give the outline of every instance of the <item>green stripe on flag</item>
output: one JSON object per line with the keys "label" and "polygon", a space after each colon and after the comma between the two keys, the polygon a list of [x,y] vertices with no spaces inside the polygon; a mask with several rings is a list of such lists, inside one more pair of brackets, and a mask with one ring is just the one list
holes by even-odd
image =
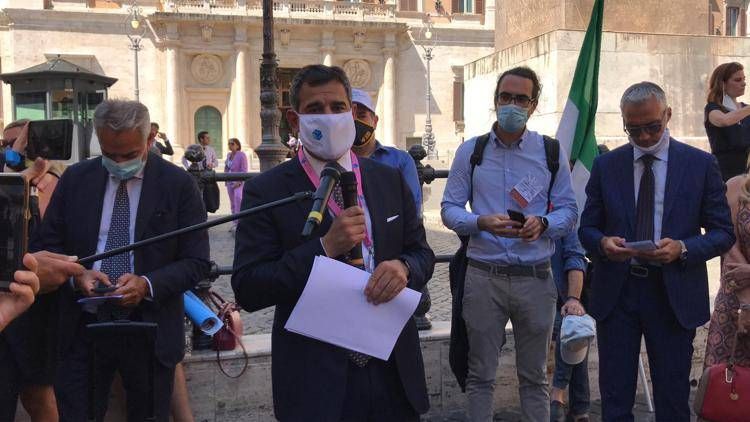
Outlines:
{"label": "green stripe on flag", "polygon": [[[575,130],[565,131],[572,135],[572,139],[560,139],[562,145],[570,146],[568,151],[570,160],[579,162],[590,171],[594,159],[598,153],[595,135],[595,119],[598,102],[598,80],[602,34],[603,12],[604,0],[595,0],[590,21],[581,49],[569,94],[569,100],[577,109],[577,117],[575,121]],[[562,117],[561,126],[565,120],[576,117],[565,115],[576,111],[567,106]],[[573,187],[577,189],[584,187]]]}

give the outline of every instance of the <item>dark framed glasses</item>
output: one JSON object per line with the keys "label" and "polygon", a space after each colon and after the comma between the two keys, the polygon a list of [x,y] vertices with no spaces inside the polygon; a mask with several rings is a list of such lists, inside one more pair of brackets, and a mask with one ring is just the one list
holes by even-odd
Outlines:
{"label": "dark framed glasses", "polygon": [[663,122],[658,122],[647,125],[641,126],[624,126],[624,132],[631,137],[636,139],[640,137],[644,132],[649,135],[653,136],[658,134],[662,130],[663,126]]}
{"label": "dark framed glasses", "polygon": [[497,101],[499,105],[505,105],[513,103],[518,106],[526,108],[536,100],[524,95],[514,95],[506,92],[502,92],[498,94]]}

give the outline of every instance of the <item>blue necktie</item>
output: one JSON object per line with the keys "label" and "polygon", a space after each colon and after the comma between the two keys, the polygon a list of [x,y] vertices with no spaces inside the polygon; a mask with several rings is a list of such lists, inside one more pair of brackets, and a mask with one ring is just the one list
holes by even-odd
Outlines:
{"label": "blue necktie", "polygon": [[[118,187],[114,203],[105,249],[107,251],[125,246],[130,244],[130,206],[127,188],[127,180],[122,180]],[[106,258],[101,263],[100,271],[106,274],[114,286],[121,275],[131,272],[130,265],[130,257],[129,253],[124,253]],[[128,313],[122,308],[108,302],[98,308],[98,315],[100,320],[124,319]]]}

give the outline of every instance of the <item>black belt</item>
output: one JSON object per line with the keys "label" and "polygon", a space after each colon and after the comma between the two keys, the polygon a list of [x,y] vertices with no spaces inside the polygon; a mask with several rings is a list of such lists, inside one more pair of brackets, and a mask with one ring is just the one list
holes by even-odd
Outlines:
{"label": "black belt", "polygon": [[633,277],[640,278],[648,278],[653,277],[660,276],[662,271],[661,267],[654,266],[650,265],[645,265],[631,264],[629,268],[629,272]]}
{"label": "black belt", "polygon": [[468,265],[487,272],[493,275],[504,275],[524,277],[533,277],[541,279],[547,279],[551,274],[551,266],[549,262],[538,264],[533,266],[513,265],[504,265],[492,264],[472,259],[468,259]]}

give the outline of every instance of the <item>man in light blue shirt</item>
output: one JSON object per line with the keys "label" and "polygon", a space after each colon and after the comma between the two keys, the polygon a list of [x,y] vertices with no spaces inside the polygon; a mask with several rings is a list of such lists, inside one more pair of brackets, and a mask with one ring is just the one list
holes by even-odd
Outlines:
{"label": "man in light blue shirt", "polygon": [[[505,342],[505,326],[510,319],[514,328],[521,405],[525,420],[549,421],[549,398],[546,375],[546,360],[556,307],[557,292],[550,269],[550,258],[554,252],[554,241],[568,234],[574,227],[577,219],[577,208],[571,184],[569,164],[565,153],[559,152],[559,167],[550,190],[551,173],[548,168],[543,135],[526,129],[526,121],[535,110],[541,89],[537,75],[530,68],[520,67],[506,71],[499,77],[494,96],[497,116],[484,151],[481,165],[475,167],[472,178],[470,159],[478,138],[470,140],[459,147],[450,172],[442,203],[442,218],[445,225],[460,235],[470,235],[467,253],[469,260],[465,282],[462,315],[466,324],[469,345],[467,389],[470,420],[484,422],[492,421],[492,400],[499,353]],[[510,210],[523,214],[521,221],[515,221],[508,216]],[[471,211],[466,210],[467,201],[471,203]]]}
{"label": "man in light blue shirt", "polygon": [[368,158],[399,170],[412,193],[416,204],[417,214],[421,217],[422,209],[422,197],[421,186],[414,160],[407,152],[391,146],[384,146],[377,141],[374,134],[379,119],[376,114],[369,94],[359,89],[352,89],[352,102],[357,104],[355,125],[358,132],[351,150],[358,156]]}

